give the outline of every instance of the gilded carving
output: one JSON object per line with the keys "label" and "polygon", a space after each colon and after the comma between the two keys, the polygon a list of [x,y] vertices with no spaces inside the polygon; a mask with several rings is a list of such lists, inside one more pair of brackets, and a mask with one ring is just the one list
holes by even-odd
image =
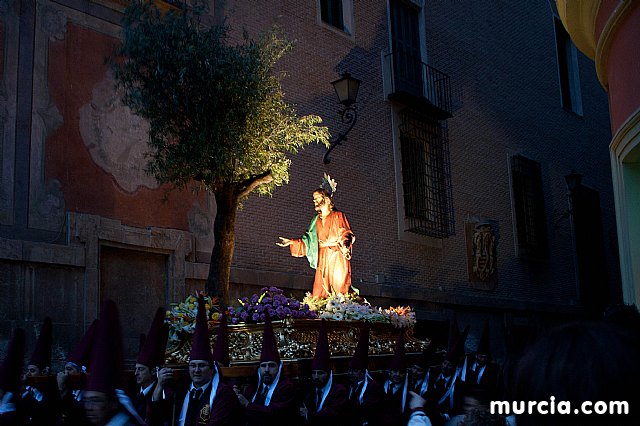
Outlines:
{"label": "gilded carving", "polygon": [[[276,339],[281,357],[286,360],[313,358],[320,325],[320,320],[297,320],[277,321],[273,323]],[[242,324],[229,326],[230,355],[232,363],[247,362],[255,362],[259,360],[262,344],[263,324]],[[328,326],[328,335],[330,348],[332,356],[352,356],[358,341],[360,327],[364,323],[353,321],[329,321]],[[393,354],[398,330],[389,324],[381,324],[373,323],[370,335],[369,353],[374,355]],[[191,335],[187,335],[180,343],[173,347],[168,348],[166,359],[168,364],[187,364],[191,347]],[[406,344],[405,348],[407,352],[420,352],[429,342],[413,338],[412,329],[405,329]],[[211,334],[212,346],[215,342],[216,336]],[[216,330],[217,326],[211,323],[210,330]]]}

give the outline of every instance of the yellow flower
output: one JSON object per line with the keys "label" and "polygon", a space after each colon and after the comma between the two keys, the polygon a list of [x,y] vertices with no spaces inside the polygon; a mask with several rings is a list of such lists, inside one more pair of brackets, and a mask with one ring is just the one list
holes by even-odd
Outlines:
{"label": "yellow flower", "polygon": [[212,319],[217,321],[219,318],[219,313],[215,312],[217,313],[213,313],[212,315]]}

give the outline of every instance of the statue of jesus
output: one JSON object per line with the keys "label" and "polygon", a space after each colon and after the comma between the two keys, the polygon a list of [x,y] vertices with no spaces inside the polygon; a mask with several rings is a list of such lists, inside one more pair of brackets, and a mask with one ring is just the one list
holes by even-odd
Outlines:
{"label": "statue of jesus", "polygon": [[308,229],[302,237],[298,239],[279,237],[281,241],[276,243],[279,247],[289,247],[291,255],[295,257],[301,257],[306,256],[312,268],[316,269],[312,296],[318,298],[325,297],[337,293],[347,294],[351,288],[351,268],[350,261],[352,254],[352,248],[355,238],[345,214],[335,209],[332,198],[336,188],[336,183],[329,175],[325,174],[322,185],[313,191],[312,195],[315,210],[317,214],[312,219]]}

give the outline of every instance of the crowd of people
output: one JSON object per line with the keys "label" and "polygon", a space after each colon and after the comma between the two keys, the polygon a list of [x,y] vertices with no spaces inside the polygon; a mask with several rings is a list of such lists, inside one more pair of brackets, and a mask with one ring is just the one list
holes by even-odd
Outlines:
{"label": "crowd of people", "polygon": [[[255,380],[245,383],[224,376],[224,367],[230,364],[228,323],[222,319],[212,348],[203,300],[201,296],[188,364],[188,375],[164,365],[168,331],[162,308],[158,308],[145,339],[141,343],[134,370],[135,388],[127,387],[123,380],[123,356],[121,327],[115,302],[107,300],[102,303],[99,319],[95,320],[69,355],[63,370],[55,375],[51,371],[52,322],[45,319],[31,357],[23,371],[25,339],[23,329],[15,330],[0,372],[0,425],[181,425],[324,425],[339,426],[388,425],[395,426],[583,424],[637,424],[637,398],[627,385],[638,383],[640,351],[638,315],[627,310],[610,315],[606,321],[566,324],[540,336],[509,366],[499,365],[492,359],[489,342],[489,326],[486,322],[475,352],[466,355],[464,349],[470,326],[453,335],[447,351],[437,351],[429,344],[418,357],[409,358],[405,353],[404,333],[399,332],[394,354],[385,373],[369,371],[369,323],[363,323],[356,349],[349,361],[347,375],[333,372],[326,322],[322,320],[308,380],[295,382],[286,377],[270,320],[265,321],[262,348]],[[526,413],[490,413],[489,404],[495,400],[543,401],[551,398],[573,402],[623,400],[629,402],[630,412],[618,415],[546,415]]]}

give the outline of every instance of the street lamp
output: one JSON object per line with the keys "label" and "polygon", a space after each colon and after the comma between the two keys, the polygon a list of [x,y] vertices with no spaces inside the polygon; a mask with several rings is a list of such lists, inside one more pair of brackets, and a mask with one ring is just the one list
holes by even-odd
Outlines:
{"label": "street lamp", "polygon": [[335,138],[331,138],[329,141],[330,146],[324,156],[324,164],[330,164],[329,154],[336,146],[341,145],[357,121],[357,111],[356,106],[358,91],[362,81],[352,77],[347,71],[341,75],[341,78],[332,82],[335,91],[338,98],[338,103],[343,105],[344,109],[339,112],[342,122],[349,127],[343,132],[338,134]]}
{"label": "street lamp", "polygon": [[568,175],[564,176],[566,182],[567,188],[571,194],[572,193],[581,185],[581,184],[583,176],[575,171],[576,170],[571,170],[571,171]]}

